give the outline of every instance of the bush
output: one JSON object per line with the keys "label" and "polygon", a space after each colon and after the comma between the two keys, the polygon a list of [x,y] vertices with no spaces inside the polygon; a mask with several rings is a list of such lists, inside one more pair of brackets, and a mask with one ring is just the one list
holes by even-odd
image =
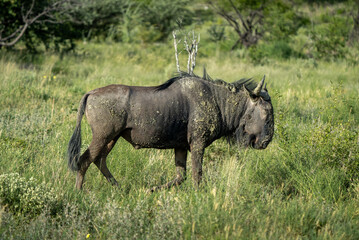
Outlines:
{"label": "bush", "polygon": [[[36,52],[39,48],[40,42],[47,50],[52,49],[65,52],[74,49],[75,45],[74,40],[81,39],[95,39],[102,41],[108,38],[117,41],[123,41],[132,42],[134,37],[143,42],[152,42],[164,40],[177,26],[177,21],[180,20],[183,26],[190,24],[192,20],[192,13],[186,7],[190,1],[186,0],[164,1],[138,0],[134,1],[124,0],[106,0],[102,1],[92,0],[85,0],[76,2],[67,2],[61,9],[42,16],[29,27],[21,38],[27,49]],[[0,29],[4,38],[11,35],[15,32],[24,24],[22,14],[32,9],[30,16],[33,17],[38,15],[45,9],[50,9],[53,3],[53,0],[43,0],[35,1],[33,9],[31,0],[24,1],[14,0],[12,1],[0,1]]]}
{"label": "bush", "polygon": [[358,136],[358,130],[350,128],[351,122],[346,122],[342,123],[332,124],[330,123],[318,126],[311,132],[307,139],[307,145],[312,147],[311,151],[313,155],[321,159],[323,165],[332,167],[333,168],[340,168],[346,173],[349,178],[353,179],[353,178],[357,179],[359,176],[359,159],[358,142],[357,144]]}
{"label": "bush", "polygon": [[295,55],[295,53],[290,46],[286,41],[282,40],[283,41],[278,41],[267,43],[262,42],[256,46],[252,46],[249,50],[249,56],[252,62],[258,64],[263,64],[267,62],[269,57],[269,59],[271,59],[275,58],[276,59],[288,59],[293,56]]}
{"label": "bush", "polygon": [[251,61],[256,64],[263,64],[267,63],[268,59],[269,56],[268,51],[265,50],[263,46],[262,48],[263,45],[254,45],[249,48],[248,55]]}
{"label": "bush", "polygon": [[317,58],[329,60],[339,58],[344,58],[348,51],[346,44],[348,39],[349,31],[347,24],[345,20],[337,17],[333,17],[329,23],[323,24],[316,27],[311,31],[311,35],[313,39],[315,50],[315,54]]}
{"label": "bush", "polygon": [[308,18],[304,16],[300,12],[295,10],[294,5],[281,0],[277,0],[269,4],[265,12],[266,17],[264,21],[264,26],[266,34],[265,33],[264,39],[267,41],[278,41],[288,40],[290,36],[295,35],[300,27],[307,26],[310,22]]}
{"label": "bush", "polygon": [[17,173],[1,174],[0,177],[0,204],[4,206],[16,215],[26,215],[30,217],[33,217],[41,213],[44,209],[48,209],[51,214],[55,214],[62,209],[62,203],[59,197],[55,194],[54,190],[49,188],[44,184],[39,184],[34,178],[26,179],[22,177]]}
{"label": "bush", "polygon": [[225,27],[216,25],[212,25],[207,31],[209,35],[210,40],[214,42],[218,42],[224,40],[225,38]]}
{"label": "bush", "polygon": [[[315,162],[315,166],[311,165],[310,168],[331,169],[340,171],[345,176],[348,181],[352,181],[359,178],[359,131],[355,126],[357,125],[355,118],[356,106],[350,104],[351,99],[346,96],[343,92],[343,86],[340,84],[333,84],[331,90],[327,92],[327,104],[321,108],[316,120],[310,125],[304,126],[305,131],[301,134],[302,128],[299,132],[293,133],[288,128],[287,118],[291,118],[286,110],[280,110],[277,115],[276,132],[281,148],[294,159],[300,160],[304,164],[311,161]],[[341,115],[337,112],[346,113]]]}
{"label": "bush", "polygon": [[140,29],[139,34],[140,39],[145,42],[152,42],[165,40],[170,33],[177,28],[191,24],[192,20],[192,12],[188,10],[187,6],[189,2],[188,0],[176,0],[172,1],[162,0],[155,1],[144,1],[140,8],[140,16],[141,22],[139,26]]}

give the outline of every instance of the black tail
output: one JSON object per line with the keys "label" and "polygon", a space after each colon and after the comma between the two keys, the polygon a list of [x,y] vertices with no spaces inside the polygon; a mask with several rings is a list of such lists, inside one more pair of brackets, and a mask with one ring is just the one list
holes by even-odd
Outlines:
{"label": "black tail", "polygon": [[85,111],[87,99],[89,95],[90,94],[85,94],[81,100],[80,103],[78,110],[78,117],[76,127],[74,132],[69,142],[68,147],[68,153],[67,151],[68,157],[68,164],[69,168],[73,171],[78,171],[81,167],[79,162],[80,158],[81,144],[81,121]]}

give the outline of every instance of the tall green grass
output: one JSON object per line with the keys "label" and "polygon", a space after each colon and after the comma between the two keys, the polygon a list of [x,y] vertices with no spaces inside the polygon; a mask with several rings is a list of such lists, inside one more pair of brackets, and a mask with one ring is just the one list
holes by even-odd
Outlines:
{"label": "tall green grass", "polygon": [[[135,150],[124,140],[119,141],[107,159],[109,168],[121,185],[118,189],[111,187],[95,166],[91,166],[87,174],[83,192],[77,192],[74,187],[75,175],[68,170],[65,157],[67,144],[75,125],[77,106],[83,94],[92,89],[114,83],[134,85],[157,85],[171,77],[176,70],[171,46],[166,44],[153,46],[90,43],[81,45],[76,54],[69,54],[62,57],[49,53],[37,56],[0,52],[0,174],[19,173],[19,182],[32,178],[31,183],[22,185],[24,189],[5,202],[5,188],[9,191],[19,186],[4,182],[0,182],[0,236],[4,239],[42,239],[46,238],[103,239],[176,239],[180,238],[219,239],[309,239],[357,239],[359,235],[359,147],[358,142],[359,98],[359,69],[343,61],[333,62],[314,62],[306,60],[271,61],[262,66],[257,66],[237,57],[235,53],[222,53],[218,50],[215,56],[199,55],[196,72],[201,73],[201,66],[205,65],[212,77],[232,81],[245,77],[253,77],[256,81],[266,74],[275,112],[275,137],[266,150],[239,150],[235,147],[229,147],[225,140],[219,140],[207,148],[204,158],[204,179],[199,190],[194,190],[190,176],[180,187],[149,194],[145,191],[153,186],[169,181],[175,174],[173,150],[161,150],[149,149]],[[28,202],[44,209],[34,215],[13,206],[21,197],[21,193],[35,188],[37,184],[42,186]],[[59,204],[55,209],[51,208],[53,202],[38,202],[45,190],[51,188]],[[84,151],[91,140],[91,130],[84,120],[82,134]],[[24,201],[25,210],[29,207]]]}

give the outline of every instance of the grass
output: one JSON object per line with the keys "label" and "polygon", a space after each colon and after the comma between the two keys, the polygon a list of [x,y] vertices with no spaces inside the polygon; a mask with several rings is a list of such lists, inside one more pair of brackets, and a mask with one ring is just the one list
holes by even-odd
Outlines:
{"label": "grass", "polygon": [[[66,147],[75,125],[77,106],[84,93],[95,88],[114,83],[134,85],[158,85],[174,75],[175,67],[171,45],[142,46],[138,45],[108,44],[82,44],[76,54],[69,54],[62,57],[50,53],[34,56],[18,53],[0,52],[0,174],[18,173],[23,180],[33,177],[35,182],[52,190],[61,207],[55,210],[45,207],[43,211],[35,216],[12,211],[11,202],[4,203],[4,187],[0,188],[0,198],[2,205],[0,212],[0,234],[2,239],[42,239],[46,238],[101,239],[174,239],[182,238],[219,239],[357,239],[359,235],[359,172],[358,123],[359,69],[343,61],[333,62],[314,62],[310,60],[290,59],[286,61],[271,60],[265,66],[253,65],[231,53],[226,54],[218,51],[215,56],[198,55],[197,73],[204,64],[212,77],[232,81],[245,77],[253,77],[257,81],[265,74],[275,110],[275,138],[265,151],[241,150],[228,146],[225,140],[219,140],[207,148],[204,159],[204,180],[199,190],[195,191],[190,178],[180,187],[147,195],[146,190],[155,185],[164,183],[172,178],[175,172],[173,150],[135,149],[123,140],[119,141],[108,158],[108,166],[120,184],[119,190],[111,187],[95,166],[91,166],[87,174],[83,192],[77,192],[74,187],[75,175],[67,169]],[[91,141],[91,132],[87,124],[83,124],[83,152]],[[43,194],[41,188],[36,194]]]}

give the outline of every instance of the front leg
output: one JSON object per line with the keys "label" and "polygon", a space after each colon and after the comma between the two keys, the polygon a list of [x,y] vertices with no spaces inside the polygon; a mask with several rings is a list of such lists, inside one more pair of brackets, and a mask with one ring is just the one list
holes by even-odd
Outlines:
{"label": "front leg", "polygon": [[191,151],[192,171],[192,177],[195,188],[198,189],[200,183],[202,178],[202,166],[204,151],[205,147],[201,144],[191,144]]}
{"label": "front leg", "polygon": [[186,178],[186,168],[187,154],[187,150],[185,149],[177,149],[176,147],[175,152],[175,160],[176,170],[176,174],[175,178],[171,181],[163,185],[154,187],[149,191],[152,192],[153,192],[158,190],[171,188],[173,186],[177,186],[183,183]]}

